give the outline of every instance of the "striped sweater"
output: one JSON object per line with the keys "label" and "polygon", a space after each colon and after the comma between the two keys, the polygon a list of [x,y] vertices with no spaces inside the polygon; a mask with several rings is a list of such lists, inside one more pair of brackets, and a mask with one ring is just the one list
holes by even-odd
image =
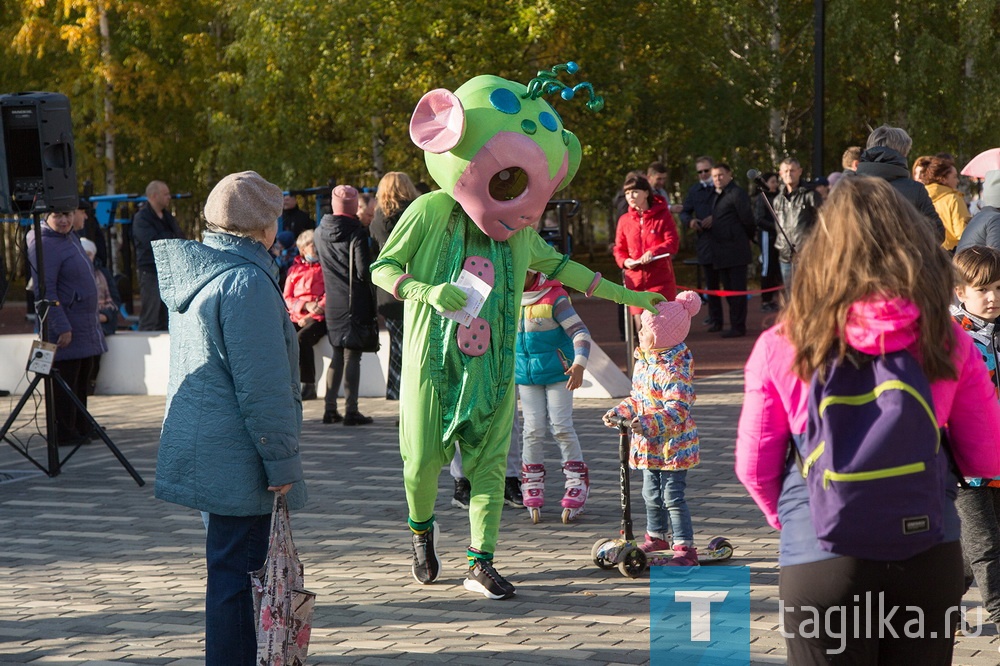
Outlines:
{"label": "striped sweater", "polygon": [[587,366],[591,344],[591,337],[588,329],[573,307],[565,290],[558,281],[547,279],[543,274],[537,274],[535,279],[527,285],[522,298],[516,344],[516,383],[522,385],[547,385],[565,381],[565,372],[573,365]]}
{"label": "striped sweater", "polygon": [[698,432],[689,410],[696,401],[692,383],[692,354],[683,342],[668,349],[650,350],[636,349],[631,395],[612,410],[613,414],[630,420],[638,416],[642,432],[631,434],[630,466],[634,469],[669,470],[682,470],[691,468],[700,463]]}

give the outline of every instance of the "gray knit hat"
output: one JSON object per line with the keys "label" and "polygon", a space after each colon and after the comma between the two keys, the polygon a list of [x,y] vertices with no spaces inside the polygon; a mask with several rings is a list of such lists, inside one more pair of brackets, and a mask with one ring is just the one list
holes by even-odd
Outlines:
{"label": "gray knit hat", "polygon": [[992,170],[986,172],[981,198],[984,205],[1000,208],[1000,170]]}
{"label": "gray knit hat", "polygon": [[226,176],[215,186],[209,195],[205,205],[204,214],[208,223],[217,228],[239,235],[252,235],[275,224],[283,209],[283,193],[279,187],[267,181],[254,171],[245,171]]}

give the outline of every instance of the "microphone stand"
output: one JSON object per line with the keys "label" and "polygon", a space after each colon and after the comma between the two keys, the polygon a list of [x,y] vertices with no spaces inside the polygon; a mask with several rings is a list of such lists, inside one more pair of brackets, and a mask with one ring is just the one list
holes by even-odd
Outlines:
{"label": "microphone stand", "polygon": [[[763,190],[760,195],[764,198],[765,205],[775,223],[775,227],[783,237],[791,250],[791,255],[794,257],[797,251],[795,245],[793,244],[780,223],[771,202],[767,197],[765,192]],[[759,185],[766,187],[758,175],[753,180]],[[781,196],[781,188],[775,196]],[[785,187],[783,183],[781,187]]]}

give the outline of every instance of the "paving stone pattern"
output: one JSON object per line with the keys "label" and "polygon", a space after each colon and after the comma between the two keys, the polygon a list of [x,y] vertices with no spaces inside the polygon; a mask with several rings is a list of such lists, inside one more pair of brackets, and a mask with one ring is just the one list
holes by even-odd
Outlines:
{"label": "paving stone pattern", "polygon": [[[550,463],[542,525],[532,525],[525,510],[505,509],[496,565],[518,587],[516,599],[492,602],[462,589],[469,526],[464,512],[449,505],[454,483],[443,470],[438,505],[443,573],[437,585],[420,586],[409,576],[410,550],[394,420],[398,404],[374,399],[361,401],[361,410],[376,417],[375,425],[355,428],[321,424],[321,401],[306,402],[302,449],[310,495],[308,507],[292,515],[293,532],[305,564],[307,587],[319,594],[309,664],[451,663],[456,664],[649,664],[649,576],[636,580],[596,568],[589,556],[595,540],[618,534],[617,434],[601,425],[600,417],[615,400],[578,400],[576,406],[577,427],[591,472],[592,494],[585,515],[568,527],[559,522],[562,479],[555,443],[545,449]],[[93,397],[92,411],[148,483],[139,489],[102,443],[81,448],[56,479],[36,476],[0,485],[0,664],[191,666],[203,663],[204,531],[199,513],[154,499],[155,458],[163,397]],[[689,475],[688,493],[699,546],[718,534],[730,538],[738,550],[733,562],[752,569],[752,659],[757,664],[785,662],[783,640],[778,632],[777,535],[766,524],[734,476],[732,446],[741,399],[741,375],[732,373],[699,380],[695,417],[701,431],[703,464]],[[958,639],[954,664],[998,664],[995,630],[988,635]],[[5,444],[0,450],[0,470],[25,470],[31,467]],[[644,527],[639,474],[632,474],[637,532]],[[26,438],[34,425],[20,422],[17,437]],[[45,460],[42,444],[35,438],[30,447]],[[975,607],[978,597],[974,588],[966,601]],[[3,419],[13,404],[0,401]]]}

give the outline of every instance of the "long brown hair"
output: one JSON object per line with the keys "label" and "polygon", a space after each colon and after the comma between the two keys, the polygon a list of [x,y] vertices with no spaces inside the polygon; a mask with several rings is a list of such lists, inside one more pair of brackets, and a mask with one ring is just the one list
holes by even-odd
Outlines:
{"label": "long brown hair", "polygon": [[882,179],[852,175],[841,180],[820,209],[818,221],[797,258],[789,305],[782,316],[787,336],[796,349],[794,372],[807,382],[816,371],[823,368],[832,352],[842,359],[848,348],[843,334],[850,305],[870,297],[902,297],[920,309],[918,355],[929,381],[956,377],[950,353],[954,346],[954,335],[948,310],[955,278],[953,266],[935,238],[929,221]]}
{"label": "long brown hair", "polygon": [[402,172],[388,172],[383,176],[378,185],[376,196],[378,205],[385,216],[390,217],[420,196],[409,176]]}

